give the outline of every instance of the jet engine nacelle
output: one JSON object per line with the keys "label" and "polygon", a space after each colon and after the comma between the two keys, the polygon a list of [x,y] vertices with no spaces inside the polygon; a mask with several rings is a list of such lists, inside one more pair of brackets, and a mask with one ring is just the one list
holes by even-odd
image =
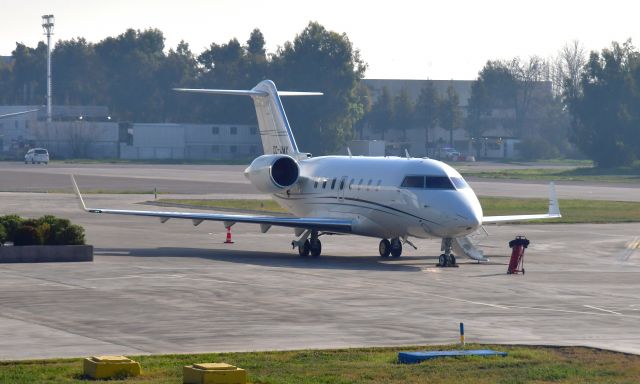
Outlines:
{"label": "jet engine nacelle", "polygon": [[245,177],[261,192],[266,193],[276,193],[293,187],[299,179],[300,169],[297,161],[288,155],[278,154],[263,155],[255,159],[244,172]]}

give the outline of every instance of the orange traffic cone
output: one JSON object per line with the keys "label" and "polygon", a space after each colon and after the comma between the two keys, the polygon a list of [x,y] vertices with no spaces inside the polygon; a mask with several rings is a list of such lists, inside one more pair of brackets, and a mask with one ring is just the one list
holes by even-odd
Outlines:
{"label": "orange traffic cone", "polygon": [[234,242],[232,241],[231,234],[231,226],[226,227],[227,230],[225,244],[233,244]]}

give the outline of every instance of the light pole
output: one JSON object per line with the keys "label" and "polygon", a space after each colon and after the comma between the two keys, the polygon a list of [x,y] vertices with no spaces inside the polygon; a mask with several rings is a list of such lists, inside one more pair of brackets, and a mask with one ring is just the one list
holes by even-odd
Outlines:
{"label": "light pole", "polygon": [[51,15],[42,15],[42,26],[45,32],[44,34],[47,35],[47,122],[50,123],[52,119],[52,111],[51,102],[52,98],[51,87],[52,84],[51,79],[51,35],[53,34],[54,20],[54,16],[50,14]]}

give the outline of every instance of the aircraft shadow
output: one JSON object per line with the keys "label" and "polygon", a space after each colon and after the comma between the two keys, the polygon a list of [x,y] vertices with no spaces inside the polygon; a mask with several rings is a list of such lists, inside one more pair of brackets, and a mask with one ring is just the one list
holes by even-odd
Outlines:
{"label": "aircraft shadow", "polygon": [[158,258],[162,257],[197,258],[263,266],[289,268],[320,269],[364,270],[395,271],[411,271],[416,272],[421,270],[420,265],[414,265],[400,264],[400,262],[414,261],[421,264],[427,263],[431,264],[437,257],[402,257],[398,259],[382,259],[378,256],[341,256],[323,255],[318,258],[302,258],[293,253],[279,253],[255,251],[168,247],[159,247],[157,248],[95,248],[94,255],[104,257],[138,257],[145,258],[149,257]]}

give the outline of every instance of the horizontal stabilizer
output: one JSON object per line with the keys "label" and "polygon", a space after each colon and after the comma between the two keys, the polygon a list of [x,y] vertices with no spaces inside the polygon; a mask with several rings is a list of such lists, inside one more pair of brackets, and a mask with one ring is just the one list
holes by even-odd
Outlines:
{"label": "horizontal stabilizer", "polygon": [[[268,96],[268,92],[252,90],[235,90],[213,89],[200,89],[178,88],[174,88],[175,91],[184,92],[194,93],[215,94],[227,95],[250,96]],[[278,96],[321,96],[324,94],[321,92],[309,92],[287,91],[277,91]]]}

